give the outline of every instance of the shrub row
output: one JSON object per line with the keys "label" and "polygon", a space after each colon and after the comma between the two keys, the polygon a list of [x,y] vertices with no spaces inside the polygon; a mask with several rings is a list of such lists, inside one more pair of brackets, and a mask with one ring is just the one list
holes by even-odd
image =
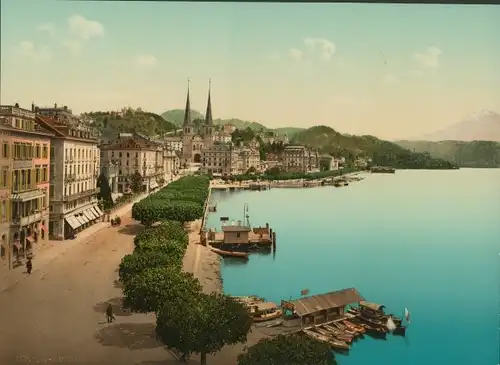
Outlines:
{"label": "shrub row", "polygon": [[187,176],[171,183],[157,192],[142,200],[134,204],[132,208],[132,217],[146,226],[150,226],[154,223],[159,221],[166,220],[176,221],[184,223],[196,220],[203,216],[205,202],[208,196],[209,178],[205,176]]}

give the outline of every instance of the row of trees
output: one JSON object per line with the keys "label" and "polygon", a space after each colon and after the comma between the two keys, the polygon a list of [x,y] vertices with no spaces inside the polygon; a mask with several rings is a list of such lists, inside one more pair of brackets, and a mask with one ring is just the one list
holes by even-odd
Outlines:
{"label": "row of trees", "polygon": [[[192,274],[182,271],[182,261],[188,245],[188,236],[182,223],[202,217],[203,209],[198,214],[186,213],[186,207],[196,204],[203,207],[208,194],[208,178],[204,176],[195,176],[181,178],[148,198],[149,202],[135,204],[135,217],[148,223],[149,227],[137,234],[134,240],[135,248],[132,254],[125,256],[119,266],[119,279],[123,286],[123,305],[131,311],[145,313],[152,312],[156,314],[156,337],[168,348],[176,352],[186,362],[192,354],[199,354],[201,365],[207,364],[207,355],[218,352],[226,345],[246,342],[252,324],[252,320],[245,306],[224,295],[215,293],[209,294],[203,293],[200,283]],[[329,346],[305,337],[297,336],[279,336],[272,339],[266,339],[253,346],[238,357],[238,365],[270,365],[274,364],[307,365],[313,364],[326,365],[335,365],[335,360]],[[167,210],[162,206],[171,204],[175,207]],[[159,225],[151,226],[151,222],[162,221]],[[183,218],[183,221],[172,220],[171,217]],[[162,216],[158,211],[168,213]]]}
{"label": "row of trees", "polygon": [[203,214],[204,205],[208,196],[209,178],[205,176],[187,176],[171,183],[166,187],[135,204],[132,209],[132,217],[148,227],[161,220],[168,220],[177,221],[183,223],[190,222],[200,218]]}

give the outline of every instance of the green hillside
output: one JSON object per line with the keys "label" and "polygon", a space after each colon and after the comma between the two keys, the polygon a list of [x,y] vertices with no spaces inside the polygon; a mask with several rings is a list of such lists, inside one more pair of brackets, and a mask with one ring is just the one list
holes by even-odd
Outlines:
{"label": "green hillside", "polygon": [[[183,123],[184,119],[184,109],[174,109],[165,112],[161,114],[161,116],[164,120],[168,121],[173,124],[177,127],[181,127]],[[191,117],[193,120],[196,119],[200,119],[204,118],[204,115],[199,112],[195,110],[191,110]]]}
{"label": "green hillside", "polygon": [[122,115],[110,112],[104,112],[100,111],[85,113],[81,116],[94,119],[94,127],[96,128],[100,135],[107,135],[119,132],[122,133],[127,133],[136,132],[150,136],[161,135],[175,129],[175,127],[172,123],[168,122],[160,116],[154,113],[143,111],[139,108],[135,110],[129,107]]}
{"label": "green hillside", "polygon": [[406,149],[392,142],[381,140],[373,136],[354,136],[341,134],[329,127],[323,126],[316,126],[297,133],[292,140],[292,142],[302,144],[309,147],[319,149],[321,153],[326,153],[336,156],[343,156],[353,161],[356,157],[372,158],[372,165],[389,166],[402,169],[451,169],[457,167],[453,163],[437,158],[432,157],[427,153],[416,153]]}
{"label": "green hillside", "polygon": [[474,167],[481,168],[500,167],[500,143],[489,141],[474,141],[470,142],[458,141],[441,141],[437,142],[421,141],[410,141],[404,140],[395,142],[401,146],[415,152],[426,152],[433,156],[457,163],[460,167]]}
{"label": "green hillside", "polygon": [[277,128],[272,130],[280,135],[282,135],[287,134],[289,138],[291,138],[297,134],[297,133],[305,130],[305,128],[293,127],[280,127],[282,128]]}

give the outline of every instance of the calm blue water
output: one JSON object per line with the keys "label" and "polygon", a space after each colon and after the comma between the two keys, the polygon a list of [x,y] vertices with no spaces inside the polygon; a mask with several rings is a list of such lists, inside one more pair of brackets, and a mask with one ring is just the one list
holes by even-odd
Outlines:
{"label": "calm blue water", "polygon": [[494,365],[499,363],[499,331],[498,327],[500,264],[500,170],[481,170],[463,169],[458,171],[398,171],[393,175],[376,174],[344,188],[326,187],[310,189],[276,189],[265,192],[214,193],[213,200],[218,202],[218,212],[210,215],[208,223],[210,227],[220,228],[220,215],[242,220],[244,203],[248,203],[252,227],[269,222],[277,233],[277,254],[264,256],[252,255],[248,263],[243,265],[223,263],[222,270],[225,292],[232,295],[260,295],[271,301],[299,297],[302,289],[307,288],[314,294],[355,286],[368,301],[385,304],[388,312],[402,314],[406,306],[410,311],[413,319],[405,338],[389,336],[388,342],[366,338],[354,344],[348,356],[337,356],[341,365],[381,364],[386,365]]}

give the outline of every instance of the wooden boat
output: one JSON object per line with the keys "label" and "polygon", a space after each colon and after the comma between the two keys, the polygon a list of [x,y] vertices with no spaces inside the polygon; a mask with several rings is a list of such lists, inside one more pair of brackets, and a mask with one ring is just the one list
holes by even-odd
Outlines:
{"label": "wooden boat", "polygon": [[209,248],[214,252],[218,254],[223,257],[234,257],[248,259],[249,255],[250,254],[245,252],[227,251],[223,250],[213,247]]}
{"label": "wooden boat", "polygon": [[282,316],[283,312],[275,303],[269,302],[263,302],[252,305],[253,312],[253,322],[262,322],[271,320],[276,319]]}
{"label": "wooden boat", "polygon": [[406,333],[406,327],[404,326],[397,326],[392,333],[394,334],[392,335],[402,336],[404,337]]}
{"label": "wooden boat", "polygon": [[327,337],[328,337],[333,340],[339,340],[349,344],[352,342],[352,338],[347,336],[343,336],[339,334],[334,334],[324,328],[320,327],[314,327],[314,330]]}
{"label": "wooden boat", "polygon": [[365,329],[361,326],[355,324],[347,320],[343,321],[343,323],[349,328],[356,331],[361,334],[363,334],[365,331]]}
{"label": "wooden boat", "polygon": [[337,341],[329,339],[328,337],[322,335],[310,330],[304,328],[303,332],[307,334],[309,336],[319,341],[324,342],[330,345],[333,349],[341,351],[348,351],[351,347],[346,343],[342,341],[337,340]]}
{"label": "wooden boat", "polygon": [[252,295],[248,296],[229,296],[233,299],[237,301],[248,303],[251,302],[260,303],[258,302],[263,302],[266,300],[263,298],[255,295]]}

